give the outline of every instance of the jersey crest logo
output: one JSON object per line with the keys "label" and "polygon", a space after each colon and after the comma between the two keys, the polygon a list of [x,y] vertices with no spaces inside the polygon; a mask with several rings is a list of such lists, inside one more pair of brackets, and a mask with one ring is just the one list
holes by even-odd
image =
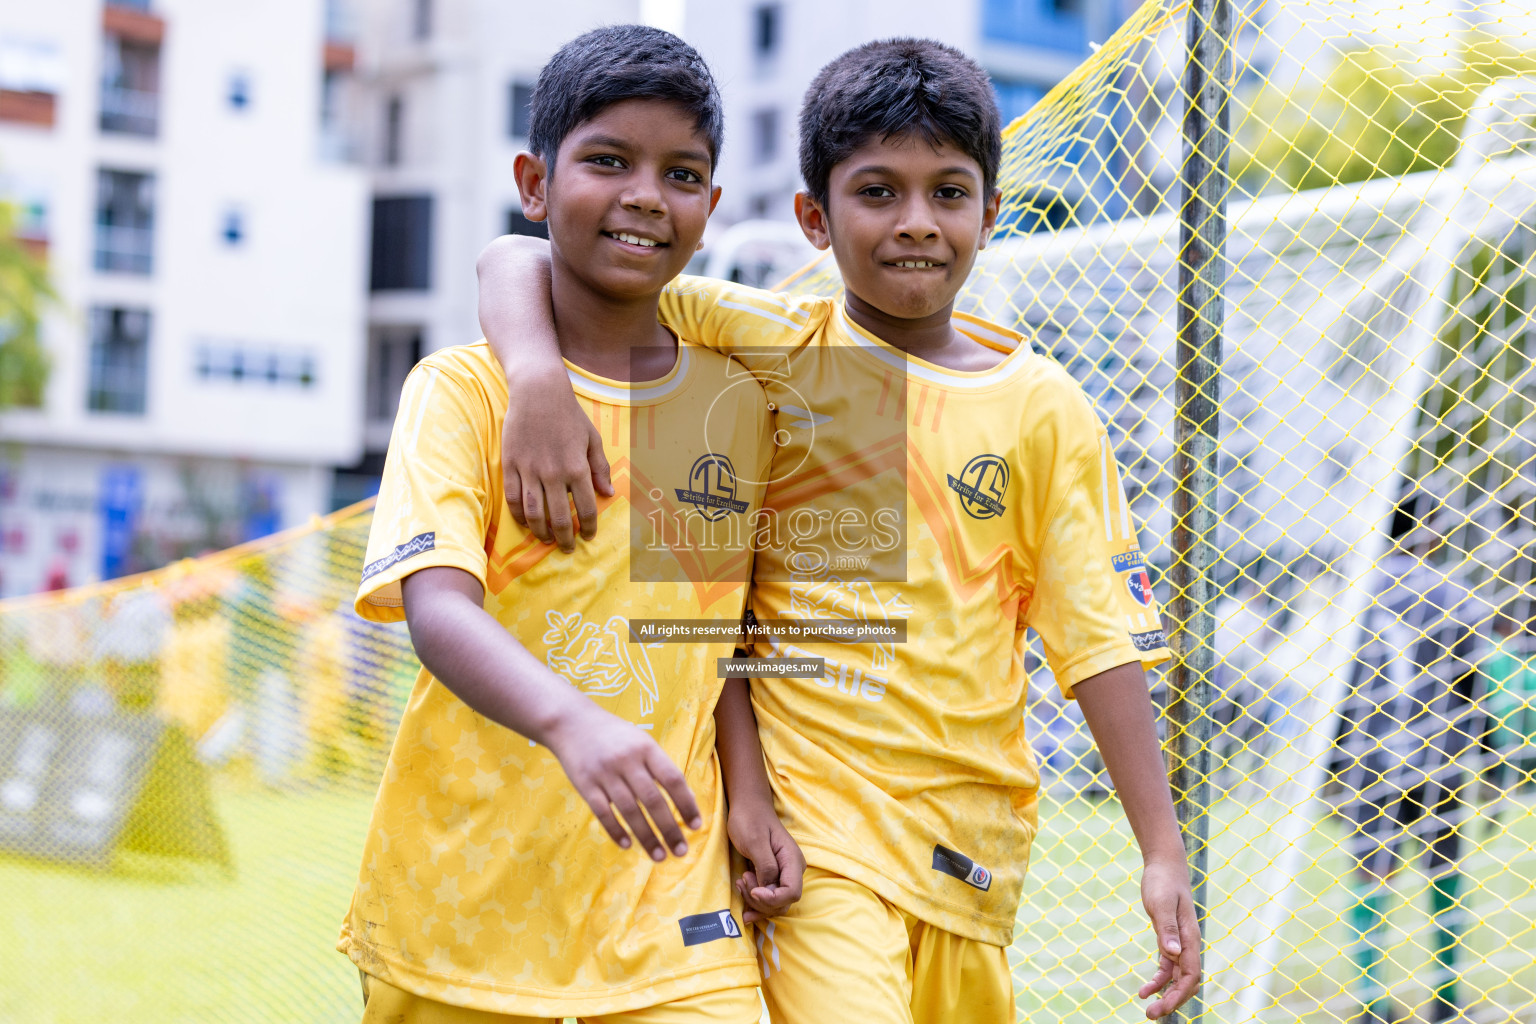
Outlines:
{"label": "jersey crest logo", "polygon": [[1010,472],[1006,461],[998,455],[982,454],[969,461],[958,478],[952,475],[947,476],[949,486],[959,495],[962,509],[973,518],[986,520],[1000,515],[1007,509],[1002,500],[1006,493],[1010,479]]}
{"label": "jersey crest logo", "polygon": [[1113,555],[1111,559],[1113,569],[1118,573],[1125,575],[1127,588],[1132,598],[1141,606],[1148,607],[1152,602],[1152,584],[1140,551],[1131,551]]}
{"label": "jersey crest logo", "polygon": [[715,453],[707,453],[696,460],[690,470],[688,487],[675,489],[678,500],[691,504],[708,520],[715,522],[731,512],[746,513],[750,503],[736,499],[737,480],[733,465],[727,456]]}
{"label": "jersey crest logo", "polygon": [[603,625],[584,621],[579,611],[564,615],[554,609],[545,613],[549,628],[540,639],[550,647],[545,657],[547,666],[585,694],[597,697],[619,697],[636,683],[640,691],[640,717],[650,716],[659,698],[657,681],[645,650],[648,645],[629,643],[628,620],[619,616],[610,617]]}

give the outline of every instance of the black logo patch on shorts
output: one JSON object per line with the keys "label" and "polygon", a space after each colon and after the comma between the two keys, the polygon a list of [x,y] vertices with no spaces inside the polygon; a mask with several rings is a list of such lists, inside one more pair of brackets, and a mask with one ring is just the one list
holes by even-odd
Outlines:
{"label": "black logo patch on shorts", "polygon": [[725,938],[741,937],[742,931],[729,910],[692,915],[678,919],[685,947]]}
{"label": "black logo patch on shorts", "polygon": [[941,845],[935,844],[932,865],[933,869],[956,878],[977,889],[985,891],[989,890],[992,878],[990,871],[964,855]]}

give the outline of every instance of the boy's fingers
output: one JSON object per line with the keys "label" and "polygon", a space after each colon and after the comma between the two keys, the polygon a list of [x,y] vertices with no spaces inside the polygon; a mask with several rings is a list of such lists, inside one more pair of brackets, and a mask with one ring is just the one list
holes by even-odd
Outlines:
{"label": "boy's fingers", "polygon": [[601,437],[595,425],[586,420],[588,431],[588,461],[593,483],[600,494],[609,498],[615,494],[611,479],[610,466],[603,449]]}
{"label": "boy's fingers", "polygon": [[667,850],[678,856],[684,856],[687,851],[687,843],[676,821],[671,807],[655,782],[643,772],[637,772],[635,776],[627,780],[632,791],[638,795],[651,820],[659,832]]}
{"label": "boy's fingers", "polygon": [[550,543],[551,539],[545,518],[543,493],[536,481],[529,481],[523,492],[522,499],[522,506],[524,513],[524,526],[544,543]]}
{"label": "boy's fingers", "polygon": [[622,828],[613,814],[606,794],[599,790],[583,794],[603,828],[618,846],[627,849],[632,843],[626,831]]}
{"label": "boy's fingers", "polygon": [[547,515],[551,533],[555,541],[563,551],[569,552],[574,550],[574,534],[567,490],[563,483],[545,484],[544,491]]}
{"label": "boy's fingers", "polygon": [[504,463],[504,494],[507,498],[510,512],[517,524],[526,528],[527,522],[521,498],[523,492],[520,473],[508,463]]}
{"label": "boy's fingers", "polygon": [[618,791],[611,795],[615,807],[640,846],[647,851],[653,860],[661,861],[665,859],[666,853],[660,841],[656,836],[635,798],[627,786],[621,783],[615,787]]}
{"label": "boy's fingers", "polygon": [[804,854],[795,843],[789,841],[776,851],[779,871],[779,882],[790,893],[789,902],[797,901],[801,896],[805,866]]}
{"label": "boy's fingers", "polygon": [[660,747],[655,746],[647,763],[651,774],[669,796],[678,813],[678,817],[692,829],[700,829],[703,823],[697,802],[684,775]]}
{"label": "boy's fingers", "polygon": [[585,540],[592,540],[596,533],[597,504],[590,475],[583,475],[571,482],[571,496],[575,506],[580,536]]}

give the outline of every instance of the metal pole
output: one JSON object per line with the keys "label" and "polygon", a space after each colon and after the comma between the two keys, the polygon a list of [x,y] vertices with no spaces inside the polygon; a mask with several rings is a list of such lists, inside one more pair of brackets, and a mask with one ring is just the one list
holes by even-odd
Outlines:
{"label": "metal pole", "polygon": [[[1187,23],[1183,92],[1186,101],[1180,183],[1179,288],[1177,310],[1174,477],[1169,606],[1175,661],[1169,675],[1168,752],[1175,807],[1190,858],[1194,898],[1203,934],[1207,917],[1207,871],[1212,679],[1216,660],[1213,608],[1216,587],[1212,572],[1216,557],[1219,379],[1225,307],[1228,172],[1231,0],[1193,0]],[[1204,1012],[1204,998],[1198,993],[1168,1021],[1200,1021]]]}

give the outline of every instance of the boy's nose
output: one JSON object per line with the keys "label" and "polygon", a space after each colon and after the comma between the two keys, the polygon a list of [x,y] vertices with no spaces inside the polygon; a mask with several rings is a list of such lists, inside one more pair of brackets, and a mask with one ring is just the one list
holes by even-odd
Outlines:
{"label": "boy's nose", "polygon": [[899,238],[921,241],[938,237],[938,231],[936,221],[925,202],[917,201],[910,201],[902,205],[896,224],[896,232]]}
{"label": "boy's nose", "polygon": [[620,201],[626,208],[644,213],[661,213],[666,210],[659,183],[646,178],[645,179],[633,181],[623,194]]}

